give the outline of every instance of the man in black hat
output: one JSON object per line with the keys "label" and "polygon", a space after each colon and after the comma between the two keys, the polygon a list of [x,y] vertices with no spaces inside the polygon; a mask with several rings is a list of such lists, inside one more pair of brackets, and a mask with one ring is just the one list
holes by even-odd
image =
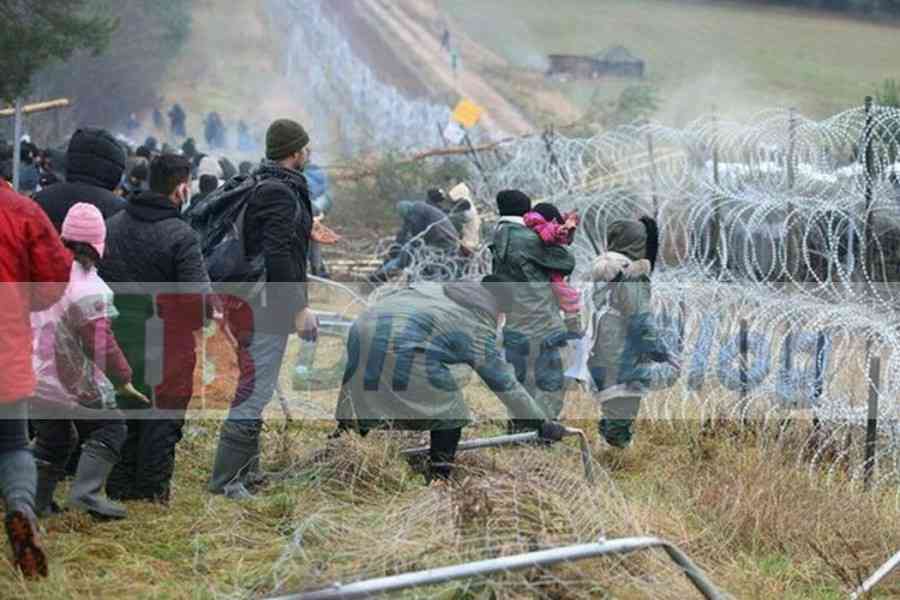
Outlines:
{"label": "man in black hat", "polygon": [[[318,322],[308,303],[306,286],[309,242],[313,224],[312,211],[307,182],[302,172],[311,156],[310,137],[300,124],[287,118],[273,122],[266,134],[266,159],[254,174],[260,182],[248,201],[244,224],[247,257],[263,256],[266,278],[264,289],[240,307],[226,306],[229,327],[238,341],[240,377],[228,418],[223,424],[209,489],[213,493],[239,497],[247,494],[246,485],[253,483],[258,464],[262,412],[273,396],[290,333],[297,332],[304,340],[315,341],[318,331]],[[252,318],[247,319],[247,305]]]}

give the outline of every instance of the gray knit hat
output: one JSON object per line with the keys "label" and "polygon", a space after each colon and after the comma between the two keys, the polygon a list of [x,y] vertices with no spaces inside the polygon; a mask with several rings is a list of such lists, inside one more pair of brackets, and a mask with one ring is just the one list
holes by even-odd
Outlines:
{"label": "gray knit hat", "polygon": [[269,160],[280,161],[305,148],[311,139],[300,123],[287,119],[279,119],[272,123],[266,133],[266,156]]}

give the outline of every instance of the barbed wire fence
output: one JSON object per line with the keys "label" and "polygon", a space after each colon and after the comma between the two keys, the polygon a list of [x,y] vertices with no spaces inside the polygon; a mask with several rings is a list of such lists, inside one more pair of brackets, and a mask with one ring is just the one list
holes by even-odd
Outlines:
{"label": "barbed wire fence", "polygon": [[[578,265],[572,281],[588,287],[591,260],[605,247],[605,227],[615,219],[654,215],[660,224],[662,267],[654,278],[654,304],[685,364],[681,378],[656,391],[644,411],[653,418],[712,416],[765,422],[776,440],[783,438],[791,416],[814,423],[798,456],[809,464],[856,479],[868,478],[877,462],[879,481],[895,481],[900,474],[900,405],[897,400],[900,372],[898,304],[900,273],[900,162],[900,110],[868,104],[822,121],[807,119],[792,110],[770,110],[743,124],[707,116],[680,130],[653,123],[628,126],[588,138],[568,137],[555,133],[508,141],[478,156],[484,171],[471,179],[484,213],[493,214],[493,198],[500,189],[517,188],[566,210],[578,210],[583,219],[573,249]],[[405,280],[423,279],[454,259],[423,245],[413,249]],[[486,245],[456,274],[463,279],[475,279],[490,271],[490,253]],[[876,454],[866,456],[867,430],[877,418]],[[376,299],[403,280],[381,287],[371,299]]]}
{"label": "barbed wire fence", "polygon": [[[797,465],[827,479],[888,488],[900,481],[900,320],[897,313],[900,273],[900,185],[897,181],[900,111],[869,104],[822,121],[809,120],[791,110],[768,111],[746,124],[706,116],[679,130],[648,122],[589,137],[567,137],[556,133],[510,141],[480,153],[470,183],[489,222],[497,191],[514,187],[583,217],[573,248],[578,266],[572,280],[588,290],[591,259],[604,250],[606,226],[616,219],[655,215],[661,230],[661,266],[653,280],[653,303],[663,336],[682,358],[678,380],[659,383],[642,407],[644,417],[695,429],[697,423],[752,433],[763,451],[795,452]],[[588,541],[611,534],[645,534],[610,480],[594,487],[573,476],[576,452],[571,448],[517,450],[513,453],[473,453],[460,459],[464,482],[459,490],[403,486],[403,476],[385,461],[397,461],[402,445],[415,445],[411,437],[342,440],[296,459],[285,469],[284,476],[316,482],[334,512],[310,515],[295,527],[269,582],[277,590],[310,589],[351,576],[356,580]],[[606,558],[589,566],[573,565],[472,581],[467,592],[534,597],[578,597],[604,589],[639,597],[685,597],[691,593],[679,570],[657,555],[641,558]],[[381,287],[366,299],[370,304],[392,288],[433,273],[456,258],[422,245],[412,251],[405,279]],[[473,281],[490,270],[490,253],[486,243],[456,276]],[[307,555],[326,546],[334,554],[309,569]],[[443,597],[444,587],[416,592],[415,597]],[[370,548],[386,548],[374,562]],[[396,510],[383,514],[385,499]]]}

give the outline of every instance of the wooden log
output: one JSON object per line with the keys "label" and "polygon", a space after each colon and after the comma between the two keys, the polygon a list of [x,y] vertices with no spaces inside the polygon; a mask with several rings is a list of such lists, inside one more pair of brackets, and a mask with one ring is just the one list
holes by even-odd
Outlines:
{"label": "wooden log", "polygon": [[[70,101],[65,98],[55,100],[31,104],[23,107],[23,114],[27,115],[29,114],[49,111],[70,106]],[[15,116],[15,107],[12,108],[0,109],[0,118],[9,118]]]}

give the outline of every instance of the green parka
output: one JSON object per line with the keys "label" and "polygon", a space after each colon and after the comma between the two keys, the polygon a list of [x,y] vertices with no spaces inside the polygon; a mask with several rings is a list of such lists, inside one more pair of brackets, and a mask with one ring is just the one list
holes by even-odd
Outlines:
{"label": "green parka", "polygon": [[513,367],[502,359],[496,347],[496,306],[490,293],[480,284],[470,283],[447,284],[423,283],[389,294],[359,317],[352,328],[347,342],[348,362],[335,418],[342,426],[359,430],[387,427],[412,430],[441,430],[462,427],[471,420],[463,390],[473,370],[500,399],[515,418],[529,421],[529,426],[537,427],[548,417],[541,406],[516,380]]}
{"label": "green parka", "polygon": [[504,218],[499,224],[490,247],[493,259],[493,274],[513,282],[514,308],[508,313],[504,336],[504,346],[509,360],[515,364],[517,377],[535,398],[540,395],[551,418],[557,417],[562,410],[564,389],[563,365],[559,353],[567,338],[567,331],[560,312],[558,301],[553,292],[550,282],[550,272],[558,272],[567,277],[575,270],[575,258],[565,247],[545,245],[536,233],[512,219]]}

